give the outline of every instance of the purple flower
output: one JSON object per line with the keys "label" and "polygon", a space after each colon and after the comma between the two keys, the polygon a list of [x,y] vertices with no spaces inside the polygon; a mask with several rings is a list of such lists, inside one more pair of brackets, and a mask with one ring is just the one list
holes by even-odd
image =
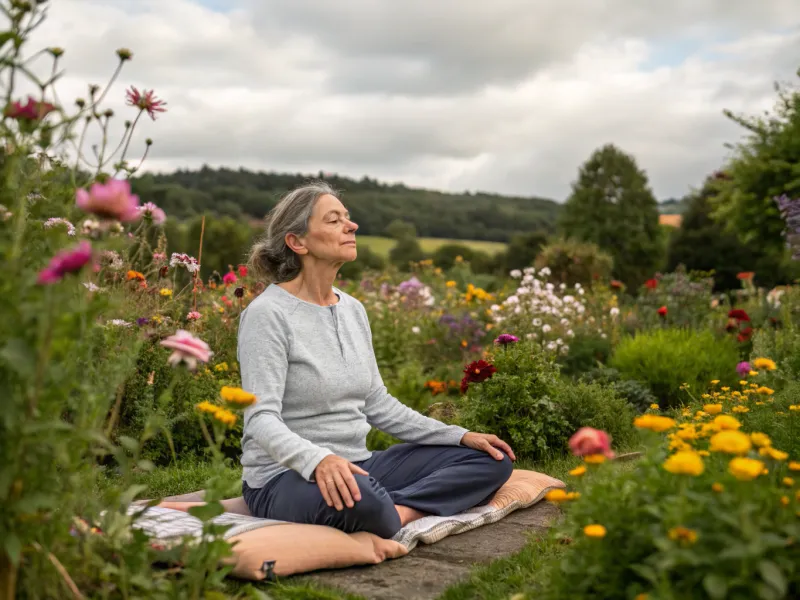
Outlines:
{"label": "purple flower", "polygon": [[493,341],[497,344],[505,346],[509,344],[518,342],[519,338],[513,335],[509,334],[501,334]]}
{"label": "purple flower", "polygon": [[751,367],[750,363],[746,361],[741,361],[743,362],[738,363],[736,367],[737,372],[741,377],[745,377],[751,371]]}
{"label": "purple flower", "polygon": [[422,282],[418,280],[414,275],[408,280],[404,281],[399,284],[397,288],[397,291],[402,294],[407,294],[410,292],[416,291],[422,288],[423,286]]}
{"label": "purple flower", "polygon": [[136,319],[136,324],[141,327],[149,323],[149,319],[144,317],[141,317]]}

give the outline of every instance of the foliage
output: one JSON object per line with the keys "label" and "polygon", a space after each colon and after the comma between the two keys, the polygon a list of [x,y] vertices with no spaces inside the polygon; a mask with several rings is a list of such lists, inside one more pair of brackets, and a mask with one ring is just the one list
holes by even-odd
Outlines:
{"label": "foliage", "polygon": [[[796,513],[800,506],[800,495],[795,480],[800,464],[779,440],[779,431],[787,418],[774,406],[757,398],[765,396],[728,393],[713,384],[703,400],[692,395],[690,405],[673,419],[652,412],[637,419],[637,426],[666,434],[646,432],[647,453],[632,470],[619,470],[612,464],[588,465],[588,472],[573,480],[578,496],[566,497],[566,521],[554,535],[555,539],[571,538],[570,549],[551,564],[538,597],[549,598],[668,598],[795,598],[800,592],[800,547],[795,542],[800,531]],[[704,402],[720,405],[717,417],[702,410]],[[755,376],[754,386],[768,382],[770,375]]]}
{"label": "foliage", "polygon": [[640,284],[657,268],[662,259],[658,251],[661,246],[660,237],[658,205],[649,187],[646,175],[637,165],[634,158],[612,145],[607,145],[595,151],[580,169],[577,181],[573,183],[573,190],[565,205],[560,224],[566,237],[596,244],[613,258],[615,276],[630,287]]}
{"label": "foliage", "polygon": [[714,197],[715,217],[743,239],[749,245],[773,255],[781,255],[784,251],[784,223],[774,199],[784,193],[794,198],[800,190],[800,90],[787,86],[777,85],[777,98],[773,112],[760,116],[735,115],[728,110],[725,115],[746,130],[746,137],[733,147],[734,153],[725,169],[726,177],[719,194]]}
{"label": "foliage", "polygon": [[712,300],[713,278],[706,273],[698,272],[687,272],[680,266],[675,272],[660,274],[646,281],[637,300],[637,318],[639,325],[701,328],[713,324],[715,314],[709,310],[713,304]]}
{"label": "foliage", "polygon": [[543,247],[535,262],[536,269],[548,268],[554,281],[571,285],[579,284],[590,287],[594,281],[607,280],[612,272],[613,260],[609,254],[601,250],[596,244],[589,242],[580,242],[573,239],[560,239],[552,242]]}
{"label": "foliage", "polygon": [[585,333],[579,333],[573,338],[565,355],[560,355],[558,361],[561,366],[562,375],[575,376],[595,368],[599,364],[605,364],[610,356],[613,348],[612,342],[606,334],[589,331]]}
{"label": "foliage", "polygon": [[622,378],[636,380],[647,384],[663,407],[672,407],[680,404],[683,384],[688,384],[691,389],[696,389],[715,376],[728,383],[736,380],[735,368],[738,361],[738,352],[734,341],[728,338],[719,338],[709,330],[697,331],[682,329],[658,329],[623,339],[616,349],[610,361],[610,366],[618,370]]}
{"label": "foliage", "polygon": [[322,173],[314,175],[255,172],[238,169],[204,167],[195,171],[181,170],[168,174],[143,174],[133,180],[133,188],[143,202],[152,201],[177,218],[186,219],[200,214],[236,216],[243,213],[245,220],[262,220],[282,194],[312,179],[321,179],[343,192],[342,197],[363,235],[383,235],[388,225],[397,218],[414,224],[420,237],[428,237],[507,242],[513,234],[552,230],[561,208],[559,204],[548,199],[511,197],[485,193],[471,193],[455,194],[410,188],[401,184],[385,184],[366,177],[360,180]]}
{"label": "foliage", "polygon": [[638,412],[645,412],[652,404],[657,403],[657,399],[646,385],[639,381],[627,379],[620,379],[620,373],[615,369],[603,367],[592,370],[588,370],[579,378],[586,383],[596,383],[612,387],[618,396],[625,398],[628,403]]}
{"label": "foliage", "polygon": [[516,269],[520,270],[534,265],[536,258],[547,243],[549,237],[543,230],[512,235],[510,239],[507,251],[500,257],[498,257],[498,270],[505,272],[509,272]]}

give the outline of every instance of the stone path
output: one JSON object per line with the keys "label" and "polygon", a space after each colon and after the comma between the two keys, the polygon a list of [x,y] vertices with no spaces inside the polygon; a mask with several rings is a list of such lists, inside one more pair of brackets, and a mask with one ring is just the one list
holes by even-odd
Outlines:
{"label": "stone path", "polygon": [[372,566],[320,572],[306,576],[306,579],[364,597],[370,600],[434,600],[447,588],[468,576],[473,566],[486,563],[514,553],[522,549],[532,534],[543,533],[559,515],[559,510],[552,504],[543,501],[530,508],[516,511],[497,523],[481,527],[459,535],[451,536],[433,545],[419,545],[405,557]]}

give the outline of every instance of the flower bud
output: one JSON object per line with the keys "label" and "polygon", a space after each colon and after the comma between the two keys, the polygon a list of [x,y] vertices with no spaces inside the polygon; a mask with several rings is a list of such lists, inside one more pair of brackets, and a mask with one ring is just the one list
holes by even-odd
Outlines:
{"label": "flower bud", "polygon": [[153,140],[151,138],[147,138],[145,141],[145,142],[147,146],[151,146],[153,144]]}
{"label": "flower bud", "polygon": [[114,113],[112,109],[106,109],[103,113],[104,116],[108,118],[112,117]]}
{"label": "flower bud", "polygon": [[64,49],[59,47],[52,47],[47,49],[47,50],[54,58],[58,58],[64,54]]}
{"label": "flower bud", "polygon": [[99,85],[95,84],[90,84],[89,87],[89,92],[91,96],[93,96],[99,91],[100,87]]}
{"label": "flower bud", "polygon": [[131,127],[132,123],[130,120],[126,120],[124,123],[125,130]]}
{"label": "flower bud", "polygon": [[133,55],[130,49],[124,48],[120,48],[115,52],[122,62],[123,61],[131,60]]}
{"label": "flower bud", "polygon": [[86,101],[82,98],[78,98],[75,100],[75,104],[80,108],[84,108],[86,104]]}

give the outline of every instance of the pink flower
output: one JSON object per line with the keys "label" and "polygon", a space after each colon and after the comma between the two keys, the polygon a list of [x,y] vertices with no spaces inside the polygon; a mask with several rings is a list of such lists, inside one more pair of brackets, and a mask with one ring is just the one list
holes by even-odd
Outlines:
{"label": "pink flower", "polygon": [[103,218],[123,222],[132,222],[140,219],[142,215],[139,205],[139,199],[137,195],[131,194],[130,183],[123,180],[109,179],[105,184],[99,183],[93,183],[88,192],[82,188],[76,191],[76,202],[78,207],[87,212],[93,213]]}
{"label": "pink flower", "polygon": [[206,343],[185,330],[179,329],[175,334],[161,341],[161,345],[174,351],[168,359],[169,364],[175,366],[181,362],[185,362],[190,370],[195,370],[198,361],[205,363],[209,361],[210,357],[214,354]]}
{"label": "pink flower", "polygon": [[80,271],[92,258],[91,244],[87,241],[82,241],[74,248],[70,250],[65,250],[58,253],[51,259],[47,267],[40,272],[37,279],[37,283],[44,285],[56,283],[62,279],[66,274]]}
{"label": "pink flower", "polygon": [[128,105],[137,107],[141,110],[146,111],[153,121],[156,117],[155,112],[166,112],[166,102],[155,97],[153,90],[143,90],[141,93],[135,86],[131,86],[130,90],[126,90],[126,101]]}
{"label": "pink flower", "polygon": [[496,344],[505,346],[505,345],[518,342],[519,338],[511,334],[500,334],[494,341]]}
{"label": "pink flower", "polygon": [[187,315],[187,317],[186,317],[188,321],[195,321],[201,318],[202,316],[201,312],[195,311],[190,311]]}
{"label": "pink flower", "polygon": [[576,432],[569,440],[569,445],[572,452],[575,456],[583,456],[597,454],[601,454],[609,458],[614,458],[614,453],[610,447],[610,438],[606,432],[588,427],[583,427]]}
{"label": "pink flower", "polygon": [[235,273],[231,271],[231,272],[226,273],[223,277],[223,282],[226,286],[227,285],[233,284],[237,282],[237,277]]}
{"label": "pink flower", "polygon": [[27,103],[23,105],[19,100],[9,104],[4,111],[4,115],[13,119],[29,121],[37,121],[43,118],[48,114],[56,109],[54,105],[46,102],[41,102],[36,100],[29,95]]}
{"label": "pink flower", "polygon": [[747,376],[751,370],[751,366],[749,362],[745,361],[741,361],[743,362],[738,363],[736,367],[737,373],[742,377]]}
{"label": "pink flower", "polygon": [[138,207],[141,214],[152,219],[153,223],[158,225],[164,223],[166,220],[166,216],[165,212],[152,202],[148,202]]}

